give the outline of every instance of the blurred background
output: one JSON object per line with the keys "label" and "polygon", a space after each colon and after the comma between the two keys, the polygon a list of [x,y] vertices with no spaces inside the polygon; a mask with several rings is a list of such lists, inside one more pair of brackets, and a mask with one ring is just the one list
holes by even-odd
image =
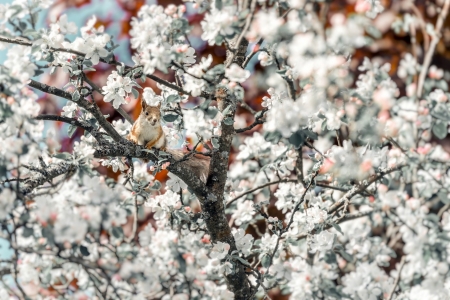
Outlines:
{"label": "blurred background", "polygon": [[[187,17],[192,28],[188,39],[197,52],[197,62],[202,56],[213,55],[213,65],[221,63],[225,60],[225,48],[221,46],[210,46],[200,39],[201,33],[200,22],[203,18],[203,14],[197,14],[191,3],[184,3],[180,0],[77,0],[60,0],[54,2],[50,9],[42,13],[37,28],[47,27],[51,20],[55,20],[62,14],[68,14],[68,22],[75,22],[78,27],[83,26],[94,14],[97,18],[97,27],[103,26],[119,46],[114,52],[117,60],[132,66],[131,56],[133,52],[129,40],[130,21],[144,4],[176,5],[185,4],[187,8]],[[406,53],[412,53],[411,37],[401,28],[395,28],[395,22],[401,14],[407,13],[416,16],[420,16],[427,22],[435,23],[437,15],[436,5],[441,7],[443,0],[429,1],[422,0],[414,1],[414,10],[403,4],[407,1],[398,0],[392,1],[382,0],[381,2],[385,9],[374,21],[371,37],[376,37],[371,45],[361,48],[353,54],[350,67],[355,75],[354,82],[358,74],[357,68],[365,57],[377,60],[382,64],[387,62],[391,64],[391,75],[398,86],[402,97],[406,93],[403,81],[399,80],[397,73],[400,62]],[[262,97],[267,95],[267,84],[268,76],[260,65],[256,54],[247,68],[252,71],[252,76],[243,85],[245,91],[245,100],[254,110],[261,110]],[[331,20],[336,16],[347,18],[354,14],[358,3],[365,0],[336,0],[322,2],[315,7],[326,27],[331,26]],[[431,64],[448,71],[450,60],[450,17],[444,26],[443,38],[437,47],[436,53]],[[61,144],[61,151],[71,152],[74,142],[80,139],[83,132],[79,129],[69,138],[67,134],[68,125],[63,123],[46,122],[46,129],[54,125]],[[42,114],[59,114],[67,101],[50,95],[40,94],[39,102]],[[88,77],[101,88],[106,82],[107,76],[115,69],[111,66],[101,63],[96,66],[97,72],[87,72]],[[50,76],[47,72],[39,76],[38,80],[59,88],[63,87],[68,81],[67,74],[59,70]],[[102,101],[98,94],[94,94],[98,104],[105,115],[110,114],[109,121],[121,119],[120,115],[114,111],[111,105]],[[135,120],[140,110],[140,100],[133,100],[123,107]],[[245,126],[251,123],[253,116],[241,108],[238,112],[237,121]],[[97,171],[111,178],[117,178],[118,173],[100,166]],[[450,143],[449,139],[439,140],[431,140],[432,144],[439,143],[450,153]],[[426,36],[420,28],[416,31],[417,45],[422,45]],[[174,82],[173,73],[165,74],[158,72],[155,75]],[[271,216],[283,217],[273,205],[269,210]],[[147,79],[143,87],[150,86],[157,92],[159,91],[154,82]],[[164,182],[168,176],[164,171],[157,174],[156,179]],[[6,50],[0,50],[0,64],[6,59]],[[416,47],[418,59],[422,62],[423,54],[420,47]],[[251,135],[261,127],[257,126],[253,130],[244,134]],[[149,221],[146,217],[140,224],[144,226]],[[283,299],[285,296],[273,295],[275,299]],[[3,250],[0,256],[9,255]],[[0,0],[0,4],[12,1]],[[264,225],[259,229],[264,232]],[[250,50],[255,46],[250,44]],[[231,163],[235,154],[232,154]]]}

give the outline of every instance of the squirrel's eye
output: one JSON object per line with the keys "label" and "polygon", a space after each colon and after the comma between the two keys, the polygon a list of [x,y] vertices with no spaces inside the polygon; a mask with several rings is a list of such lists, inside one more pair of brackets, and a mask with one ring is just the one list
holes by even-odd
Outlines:
{"label": "squirrel's eye", "polygon": [[147,111],[146,113],[147,117],[149,115]]}

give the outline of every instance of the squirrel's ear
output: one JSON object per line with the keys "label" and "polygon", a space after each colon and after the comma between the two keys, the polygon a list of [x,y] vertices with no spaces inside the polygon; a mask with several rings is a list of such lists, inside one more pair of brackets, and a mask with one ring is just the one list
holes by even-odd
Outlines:
{"label": "squirrel's ear", "polygon": [[161,107],[161,102],[159,102],[157,106],[158,109],[162,108]]}
{"label": "squirrel's ear", "polygon": [[142,108],[144,111],[147,107],[147,104],[145,100],[143,98],[141,101]]}

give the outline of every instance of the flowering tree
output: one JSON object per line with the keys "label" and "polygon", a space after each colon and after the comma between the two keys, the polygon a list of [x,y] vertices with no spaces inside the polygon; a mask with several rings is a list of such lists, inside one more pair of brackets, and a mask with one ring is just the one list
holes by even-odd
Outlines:
{"label": "flowering tree", "polygon": [[[44,28],[38,28],[39,11],[53,5],[50,0],[14,0],[13,4],[0,5],[0,46],[8,49],[7,59],[0,68],[0,206],[1,238],[7,241],[10,255],[0,262],[0,299],[160,299],[261,299],[287,294],[294,299],[450,299],[450,238],[449,155],[444,149],[450,118],[448,83],[450,73],[432,65],[442,41],[450,0],[439,0],[420,9],[411,1],[400,1],[385,9],[378,0],[350,0],[339,5],[324,1],[289,0],[285,1],[196,1],[178,6],[143,5],[130,24],[133,65],[120,62],[113,52],[118,45],[93,16],[80,30],[64,13]],[[124,106],[138,99],[160,109],[169,148],[184,147],[182,158],[156,149],[146,149],[127,140],[133,120]],[[386,32],[407,38],[406,46],[399,47],[400,64],[380,56],[363,57],[358,49],[379,48]],[[42,114],[36,100],[45,93],[63,99],[64,106],[59,114]],[[214,47],[225,47],[227,55],[220,61],[207,54],[200,56],[190,41],[193,35]],[[68,123],[68,135],[80,134],[68,152],[62,150],[51,122]],[[199,177],[186,162],[204,156],[209,161],[206,178]],[[101,72],[103,65],[115,68],[101,83],[94,83],[89,74]],[[252,88],[263,85],[268,89],[260,104],[252,102]],[[194,34],[188,15],[204,16]],[[57,86],[43,76],[57,72],[59,80]],[[105,103],[119,114],[104,115]],[[168,169],[168,180],[156,179]],[[254,64],[262,67],[257,77]],[[340,10],[350,5],[351,13]],[[147,85],[156,81],[157,89]]]}

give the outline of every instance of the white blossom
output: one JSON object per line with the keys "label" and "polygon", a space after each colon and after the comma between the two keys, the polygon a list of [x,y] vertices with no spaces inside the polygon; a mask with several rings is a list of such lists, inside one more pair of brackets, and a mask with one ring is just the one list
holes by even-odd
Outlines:
{"label": "white blossom", "polygon": [[106,102],[111,102],[112,100],[112,105],[117,109],[122,104],[126,103],[125,98],[131,92],[134,85],[133,81],[128,77],[123,77],[118,74],[117,71],[114,71],[108,76],[107,85],[103,87],[103,94],[105,95],[104,100]]}
{"label": "white blossom", "polygon": [[175,192],[177,192],[181,189],[187,189],[187,185],[180,178],[173,174],[174,173],[169,172],[168,175],[170,179],[166,181],[166,189],[170,189]]}
{"label": "white blossom", "polygon": [[240,225],[249,221],[253,218],[254,213],[253,206],[252,208],[253,203],[252,202],[247,200],[248,201],[238,202],[237,207],[232,216],[233,220],[234,218],[237,225]]}
{"label": "white blossom", "polygon": [[158,106],[162,101],[162,97],[156,94],[151,87],[146,87],[145,89],[144,87],[143,97],[147,104],[151,106]]}
{"label": "white blossom", "polygon": [[248,79],[250,75],[250,71],[242,69],[242,68],[237,65],[238,64],[233,63],[230,67],[225,70],[225,75],[228,79],[232,81],[241,83]]}
{"label": "white blossom", "polygon": [[225,243],[218,241],[214,246],[212,249],[210,254],[211,258],[215,258],[221,260],[219,259],[224,259],[227,255],[230,248],[230,245],[227,243]]}
{"label": "white blossom", "polygon": [[3,189],[0,193],[0,204],[1,210],[0,215],[0,219],[5,219],[8,215],[9,211],[14,207],[14,201],[16,197],[14,193],[14,192],[9,189]]}
{"label": "white blossom", "polygon": [[236,248],[240,251],[245,255],[249,255],[251,250],[253,241],[253,237],[249,234],[245,234],[244,230],[240,228],[234,233],[234,237],[236,244]]}
{"label": "white blossom", "polygon": [[335,234],[329,232],[324,230],[325,231],[322,231],[318,234],[314,234],[311,240],[310,245],[310,251],[313,253],[320,251],[320,252],[325,251],[331,250],[332,247],[334,242],[335,236]]}
{"label": "white blossom", "polygon": [[71,101],[68,101],[66,107],[65,105],[62,109],[63,113],[62,111],[61,115],[66,117],[73,118],[78,109],[78,105],[75,103]]}

